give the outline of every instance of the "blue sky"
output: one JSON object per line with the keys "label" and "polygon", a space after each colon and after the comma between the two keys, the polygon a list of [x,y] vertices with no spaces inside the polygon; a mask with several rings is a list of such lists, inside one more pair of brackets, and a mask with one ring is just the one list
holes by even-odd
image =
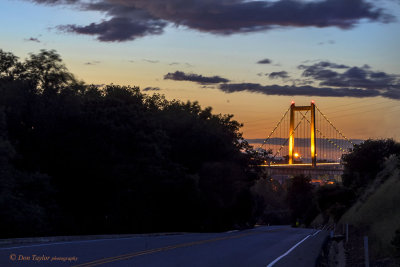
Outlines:
{"label": "blue sky", "polygon": [[[400,140],[399,100],[400,48],[400,0],[382,0],[370,2],[364,0],[281,1],[203,0],[187,0],[184,7],[178,0],[98,0],[91,3],[102,4],[101,11],[88,5],[89,1],[77,0],[64,1],[50,0],[2,0],[0,4],[0,20],[3,25],[0,36],[0,48],[23,58],[42,49],[55,49],[60,53],[70,71],[87,83],[102,84],[113,83],[156,88],[169,99],[199,101],[202,106],[212,106],[217,113],[232,113],[240,122],[245,122],[244,133],[246,138],[264,138],[293,100],[300,105],[307,105],[313,98],[319,107],[349,136],[356,138],[379,138],[392,137]],[[203,78],[218,77],[229,80],[226,91],[221,89],[221,84],[195,82],[193,77],[198,80]],[[355,70],[367,75],[363,82],[354,79]],[[303,95],[306,80],[315,96]],[[332,88],[338,95],[334,97],[320,96]],[[268,86],[277,86],[274,91],[284,91],[283,95],[274,94]],[[311,10],[321,10],[321,14],[303,15]],[[252,2],[265,8],[259,11],[247,2]],[[301,7],[301,13],[294,8],[288,8],[286,3]],[[271,64],[256,64],[262,59],[269,59]],[[328,72],[337,78],[331,79],[320,75]],[[372,92],[371,97],[361,97],[364,92]],[[334,67],[332,63],[348,67],[342,69]],[[330,62],[330,66],[317,65],[322,62]],[[176,71],[185,74],[177,79]],[[281,73],[273,79],[270,73]],[[285,14],[286,10],[291,14],[295,14],[294,18]],[[142,27],[146,28],[144,33],[137,31]],[[277,77],[285,72],[287,77]],[[172,79],[164,79],[168,73]],[[117,26],[110,25],[117,20]],[[349,87],[352,91],[341,90]],[[294,87],[289,90],[284,85]],[[324,6],[332,8],[327,11]]]}

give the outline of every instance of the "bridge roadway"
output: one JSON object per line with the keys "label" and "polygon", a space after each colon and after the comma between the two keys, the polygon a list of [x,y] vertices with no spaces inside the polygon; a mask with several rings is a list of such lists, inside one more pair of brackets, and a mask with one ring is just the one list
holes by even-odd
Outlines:
{"label": "bridge roadway", "polygon": [[[287,226],[263,226],[252,229],[239,231],[232,231],[224,233],[196,233],[149,235],[138,235],[129,237],[71,241],[36,244],[14,245],[0,248],[0,266],[81,266],[120,266],[133,267],[161,266],[165,267],[174,266],[190,267],[210,266],[249,267],[294,266],[298,267],[307,266],[314,266],[322,245],[327,236],[327,232],[310,229],[294,228]],[[61,261],[63,257],[71,260]]]}
{"label": "bridge roadway", "polygon": [[299,175],[303,174],[306,176],[317,177],[326,175],[331,177],[343,175],[343,165],[336,163],[317,163],[317,167],[312,167],[311,164],[291,164],[293,165],[286,164],[282,164],[260,165],[267,168],[268,174],[272,176],[279,175]]}

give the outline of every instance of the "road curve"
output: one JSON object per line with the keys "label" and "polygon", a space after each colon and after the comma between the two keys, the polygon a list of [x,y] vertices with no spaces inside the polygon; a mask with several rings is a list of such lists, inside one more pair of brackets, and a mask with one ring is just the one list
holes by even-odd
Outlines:
{"label": "road curve", "polygon": [[234,231],[223,233],[196,233],[161,235],[141,235],[132,237],[45,243],[41,244],[16,245],[0,248],[0,266],[75,266],[79,267],[100,266],[124,266],[128,267],[137,266],[180,266],[184,267],[209,266],[222,266],[265,267],[294,266],[298,267],[314,265],[324,239],[328,233],[310,229],[292,228],[288,226],[263,226],[242,231]]}

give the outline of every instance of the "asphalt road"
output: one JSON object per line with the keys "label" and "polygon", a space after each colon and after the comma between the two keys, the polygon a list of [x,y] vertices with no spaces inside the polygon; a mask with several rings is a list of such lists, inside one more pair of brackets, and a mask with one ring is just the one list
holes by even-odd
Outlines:
{"label": "asphalt road", "polygon": [[221,233],[195,233],[163,235],[140,235],[132,237],[59,242],[19,245],[15,244],[0,248],[0,266],[79,266],[83,267],[94,266],[125,266],[129,267],[138,266],[180,266],[184,267],[209,266],[240,266],[249,267],[293,266],[297,267],[306,266],[313,266],[315,262],[327,233],[310,229],[292,228],[288,226],[262,226],[254,229]]}

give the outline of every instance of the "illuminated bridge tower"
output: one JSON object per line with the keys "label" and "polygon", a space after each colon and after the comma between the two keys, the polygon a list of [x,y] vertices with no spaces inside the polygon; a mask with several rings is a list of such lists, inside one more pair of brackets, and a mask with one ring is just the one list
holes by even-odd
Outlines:
{"label": "illuminated bridge tower", "polygon": [[310,135],[311,143],[310,147],[311,151],[312,166],[316,168],[316,161],[317,163],[316,156],[316,136],[315,132],[316,128],[315,123],[315,105],[314,101],[312,101],[310,106],[295,106],[295,105],[294,101],[292,101],[290,109],[290,116],[289,139],[289,162],[287,162],[291,165],[295,163],[293,159],[294,155],[295,128],[294,124],[295,118],[295,112],[298,111],[310,111],[311,115],[310,126]]}

